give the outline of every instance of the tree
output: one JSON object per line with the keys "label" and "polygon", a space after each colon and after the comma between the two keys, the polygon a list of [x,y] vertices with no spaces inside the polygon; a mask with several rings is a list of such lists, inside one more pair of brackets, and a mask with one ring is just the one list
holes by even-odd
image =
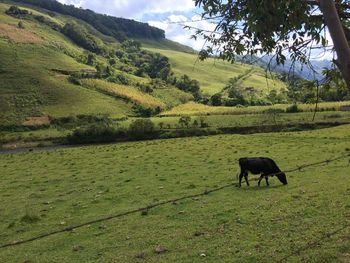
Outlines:
{"label": "tree", "polygon": [[101,41],[86,31],[85,28],[75,23],[67,23],[62,29],[62,33],[68,37],[78,45],[92,52],[100,54],[104,51],[103,45]]}
{"label": "tree", "polygon": [[159,78],[163,80],[167,80],[171,71],[171,67],[168,58],[158,53],[154,54],[153,54],[149,62],[149,64],[147,64],[146,71],[149,76],[154,79],[155,78]]}
{"label": "tree", "polygon": [[213,95],[212,95],[210,99],[210,102],[212,106],[221,106],[222,104],[222,95],[221,93],[217,93]]}
{"label": "tree", "polygon": [[221,58],[233,61],[236,55],[244,55],[273,54],[277,64],[283,64],[286,59],[286,51],[290,54],[291,61],[297,61],[308,65],[310,56],[310,48],[319,47],[326,48],[328,44],[324,34],[327,26],[334,44],[334,49],[338,57],[334,62],[340,71],[350,91],[350,32],[348,19],[350,15],[350,5],[347,0],[290,0],[286,1],[276,0],[234,0],[230,1],[220,0],[195,0],[196,6],[203,8],[202,19],[212,19],[216,24],[215,31],[209,31],[198,29],[195,37],[202,36],[211,44],[200,52],[200,57],[204,59],[213,53],[219,53]]}
{"label": "tree", "polygon": [[198,81],[190,78],[189,76],[185,74],[178,79],[175,80],[175,86],[179,89],[183,91],[192,93],[195,99],[198,100],[201,98],[200,86]]}

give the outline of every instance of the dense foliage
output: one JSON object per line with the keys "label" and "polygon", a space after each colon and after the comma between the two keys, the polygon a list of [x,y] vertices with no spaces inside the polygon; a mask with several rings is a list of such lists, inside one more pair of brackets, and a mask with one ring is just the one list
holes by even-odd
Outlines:
{"label": "dense foliage", "polygon": [[177,88],[186,92],[192,93],[195,99],[198,100],[201,98],[201,94],[200,89],[199,82],[196,80],[191,79],[188,75],[185,74],[179,78],[176,78],[174,82],[175,82],[175,85]]}
{"label": "dense foliage", "polygon": [[5,13],[9,15],[16,16],[16,17],[20,17],[25,16],[29,14],[28,10],[23,10],[16,6],[11,6]]}
{"label": "dense foliage", "polygon": [[147,24],[127,19],[98,14],[90,10],[86,10],[79,8],[77,8],[72,5],[65,5],[58,2],[54,0],[14,0],[15,2],[19,2],[23,3],[30,4],[52,11],[62,14],[71,16],[82,20],[88,23],[104,34],[115,38],[119,40],[124,40],[127,38],[141,38],[160,39],[165,37],[165,34],[163,30],[153,27],[152,27]]}
{"label": "dense foliage", "polygon": [[62,32],[64,34],[72,40],[78,45],[89,51],[96,53],[100,53],[104,50],[103,49],[102,45],[99,40],[90,34],[82,27],[75,23],[68,23],[63,27]]}

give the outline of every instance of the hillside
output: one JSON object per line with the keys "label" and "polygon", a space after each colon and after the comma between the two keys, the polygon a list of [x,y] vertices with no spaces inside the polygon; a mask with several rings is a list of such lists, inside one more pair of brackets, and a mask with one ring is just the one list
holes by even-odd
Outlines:
{"label": "hillside", "polygon": [[[22,124],[26,120],[40,116],[49,116],[53,118],[82,115],[107,115],[113,118],[122,118],[130,116],[150,116],[194,100],[200,101],[218,92],[227,97],[224,88],[230,79],[235,78],[236,84],[244,88],[251,89],[262,97],[272,90],[283,91],[286,85],[277,80],[267,79],[262,69],[242,64],[230,64],[225,62],[210,60],[203,62],[196,62],[197,56],[192,49],[164,38],[159,30],[142,23],[100,15],[90,11],[60,4],[55,1],[26,0],[0,2],[0,56],[2,60],[0,66],[0,118],[2,125]],[[108,31],[102,29],[101,25],[111,25]],[[128,40],[120,41],[120,31]],[[184,74],[190,77],[183,78]],[[129,39],[134,37],[137,41]]]}
{"label": "hillside", "polygon": [[286,84],[279,80],[275,76],[265,72],[262,68],[255,66],[240,63],[234,64],[225,61],[212,59],[208,59],[204,61],[199,61],[197,55],[164,48],[150,48],[148,49],[154,52],[158,52],[170,58],[170,61],[176,74],[179,75],[187,74],[192,78],[198,80],[204,93],[211,95],[222,91],[230,79],[235,78],[239,78],[239,84],[243,87],[252,87],[259,92],[267,93],[271,90],[275,89],[279,91],[286,89]]}
{"label": "hillside", "polygon": [[54,12],[61,14],[70,16],[84,21],[90,24],[99,31],[104,34],[115,38],[121,41],[130,38],[138,38],[161,39],[165,39],[165,34],[163,30],[150,26],[147,24],[132,20],[123,18],[119,18],[106,15],[98,14],[91,10],[87,10],[79,8],[77,8],[72,5],[65,5],[58,2],[54,0],[13,0],[15,3],[32,5]]}
{"label": "hillside", "polygon": [[[139,83],[150,83],[150,77],[137,77],[131,72],[135,69],[125,61],[114,56],[103,54],[93,54],[87,49],[77,45],[74,41],[52,27],[51,24],[63,27],[67,23],[80,23],[86,31],[93,33],[94,40],[107,52],[111,52],[112,48],[124,52],[119,42],[114,40],[111,48],[104,44],[102,39],[107,37],[89,25],[72,17],[62,16],[58,14],[51,16],[45,10],[35,9],[19,6],[31,14],[20,17],[7,15],[6,11],[10,8],[11,4],[0,3],[0,56],[2,60],[0,66],[1,77],[0,88],[0,117],[2,125],[6,124],[21,123],[27,118],[46,115],[57,117],[84,114],[89,115],[106,114],[116,118],[135,114],[135,104],[132,97],[128,99],[107,95],[99,90],[90,88],[71,81],[69,75],[81,72],[89,72],[93,75],[97,74],[97,67],[101,67],[103,72],[108,66],[112,72],[112,77],[119,77],[132,88]],[[191,95],[171,87],[161,87],[154,92],[154,97],[160,97],[171,107],[187,101],[192,98]],[[89,54],[96,60],[89,66],[86,60]],[[109,64],[113,58],[118,61],[113,66]],[[17,26],[21,21],[23,28]],[[144,93],[145,97],[152,96]]]}

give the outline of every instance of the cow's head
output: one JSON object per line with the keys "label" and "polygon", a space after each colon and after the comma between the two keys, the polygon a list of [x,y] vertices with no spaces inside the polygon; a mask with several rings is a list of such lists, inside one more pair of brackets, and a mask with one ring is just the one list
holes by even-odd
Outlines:
{"label": "cow's head", "polygon": [[287,181],[286,176],[284,172],[281,172],[276,175],[280,182],[284,184],[285,186],[287,183]]}

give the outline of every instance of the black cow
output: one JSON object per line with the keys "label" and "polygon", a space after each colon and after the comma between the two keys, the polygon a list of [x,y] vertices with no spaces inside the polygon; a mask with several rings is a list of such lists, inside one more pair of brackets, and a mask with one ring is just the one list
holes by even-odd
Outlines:
{"label": "black cow", "polygon": [[258,182],[259,187],[262,179],[265,178],[267,186],[269,186],[268,177],[276,175],[280,182],[286,185],[287,181],[285,173],[281,171],[274,161],[272,159],[264,157],[254,157],[250,158],[240,158],[239,160],[239,164],[241,169],[239,177],[239,187],[241,187],[241,182],[244,175],[244,177],[246,182],[249,187],[248,176],[248,172],[251,172],[253,174],[261,174],[261,175]]}

